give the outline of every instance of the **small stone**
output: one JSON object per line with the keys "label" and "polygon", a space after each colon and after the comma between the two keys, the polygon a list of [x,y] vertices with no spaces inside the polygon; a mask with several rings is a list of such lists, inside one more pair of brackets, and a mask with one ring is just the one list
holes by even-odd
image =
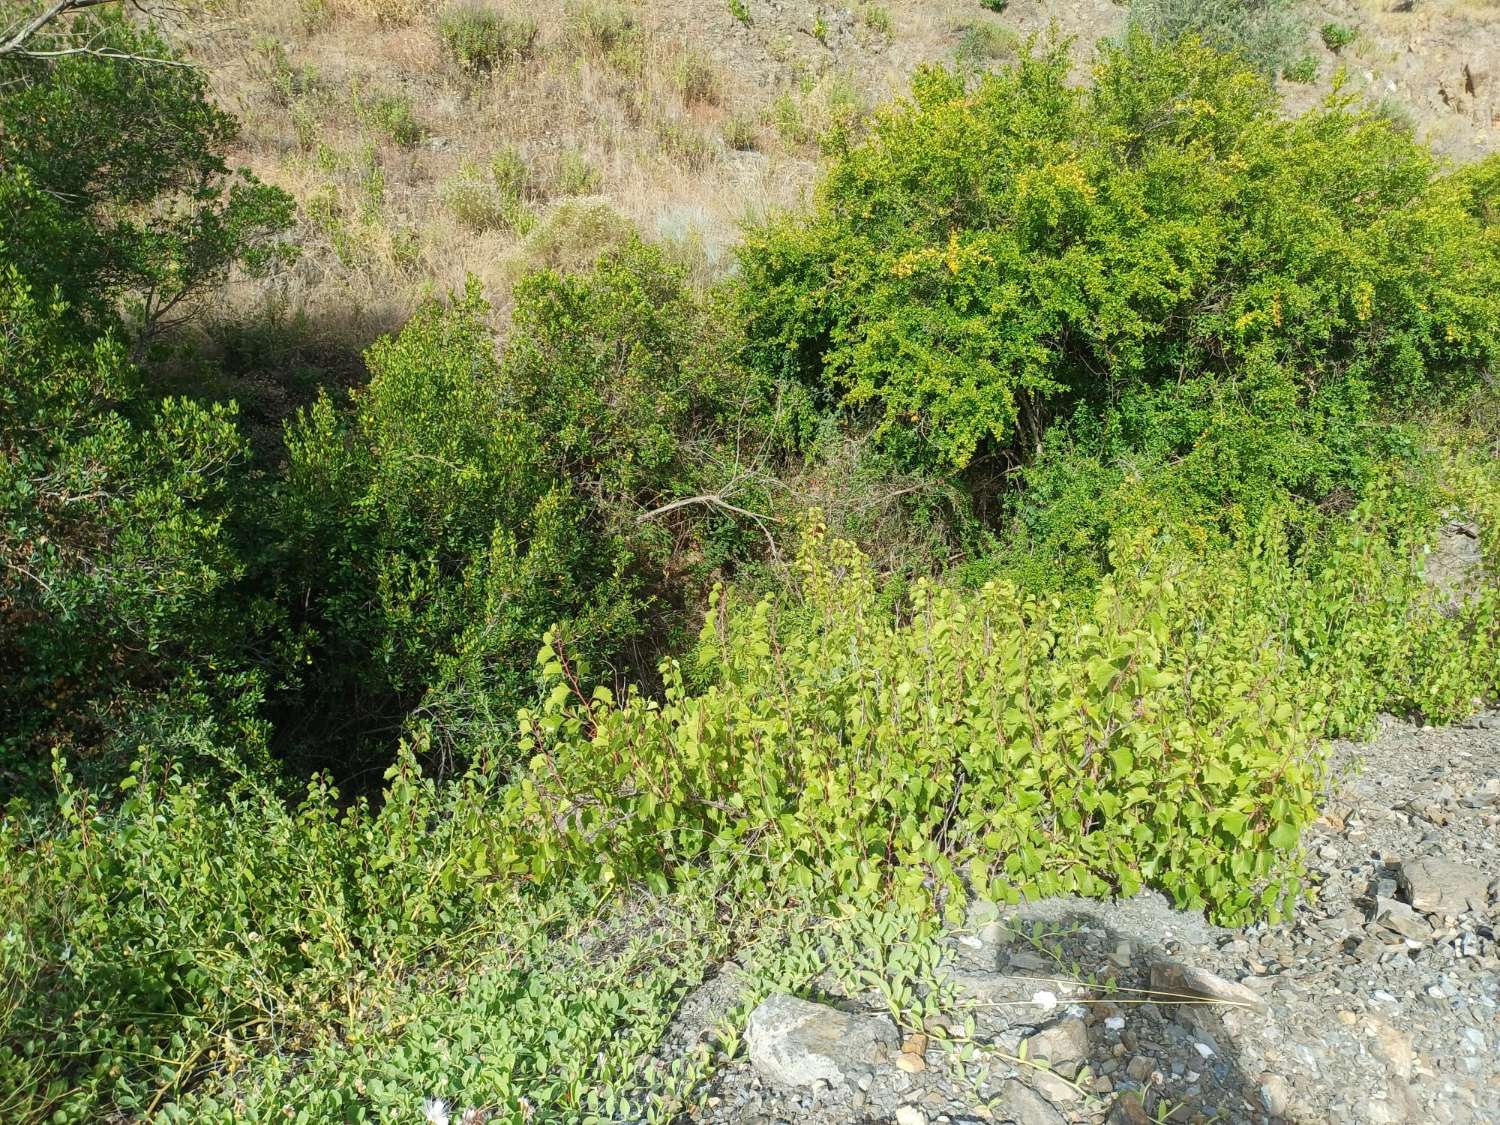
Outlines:
{"label": "small stone", "polygon": [[928,1118],[924,1111],[916,1106],[908,1104],[898,1107],[894,1115],[897,1125],[928,1125]]}
{"label": "small stone", "polygon": [[1045,1059],[1054,1066],[1082,1061],[1086,1056],[1088,1048],[1087,1029],[1083,1020],[1068,1016],[1048,1026],[1026,1040],[1027,1059]]}
{"label": "small stone", "polygon": [[1254,991],[1202,969],[1170,963],[1160,963],[1152,966],[1150,980],[1152,991],[1163,994],[1162,999],[1169,1001],[1207,1001],[1250,1008],[1263,1012],[1267,1006],[1265,1000]]}
{"label": "small stone", "polygon": [[1155,1066],[1154,1060],[1146,1056],[1137,1055],[1131,1058],[1126,1066],[1126,1074],[1134,1081],[1144,1083],[1150,1076]]}
{"label": "small stone", "polygon": [[1338,1014],[1338,1018],[1341,1023],[1347,1026],[1353,1026],[1357,1021],[1357,1017],[1354,1012],[1347,1010],[1341,1010]]}
{"label": "small stone", "polygon": [[1151,1119],[1147,1114],[1139,1099],[1132,1094],[1125,1094],[1115,1100],[1105,1120],[1105,1125],[1151,1125]]}
{"label": "small stone", "polygon": [[895,1065],[902,1071],[909,1074],[919,1073],[927,1068],[924,1058],[920,1055],[903,1051],[896,1056]]}
{"label": "small stone", "polygon": [[1396,1028],[1373,1016],[1366,1016],[1362,1024],[1367,1035],[1373,1042],[1374,1052],[1385,1059],[1393,1073],[1403,1081],[1410,1080],[1414,1056],[1410,1037]]}
{"label": "small stone", "polygon": [[1014,1079],[1007,1082],[995,1102],[995,1108],[1001,1121],[1015,1122],[1019,1125],[1065,1125],[1066,1119],[1058,1109],[1024,1082]]}
{"label": "small stone", "polygon": [[1385,929],[1404,938],[1420,941],[1424,941],[1431,937],[1431,927],[1407,904],[1393,899],[1377,898],[1371,920]]}
{"label": "small stone", "polygon": [[784,1086],[813,1086],[822,1081],[836,1087],[852,1084],[900,1042],[893,1024],[884,1015],[870,1016],[850,1013],[778,993],[764,1000],[750,1015],[745,1036],[749,1058],[759,1074],[768,1081]]}
{"label": "small stone", "polygon": [[1104,1019],[1104,1025],[1107,1030],[1117,1032],[1124,1029],[1126,1022],[1124,1018],[1120,1016],[1112,1016]]}
{"label": "small stone", "polygon": [[1032,1078],[1038,1091],[1051,1103],[1066,1104],[1078,1100],[1081,1092],[1069,1081],[1051,1071],[1037,1071]]}
{"label": "small stone", "polygon": [[1202,1042],[1196,1042],[1194,1045],[1196,1052],[1205,1060],[1214,1056],[1216,1052],[1210,1045]]}
{"label": "small stone", "polygon": [[925,1057],[929,1044],[929,1038],[925,1033],[915,1032],[905,1038],[902,1043],[901,1052]]}
{"label": "small stone", "polygon": [[1287,1116],[1290,1099],[1290,1087],[1284,1078],[1271,1072],[1263,1072],[1260,1077],[1258,1087],[1260,1099],[1267,1112],[1273,1116]]}

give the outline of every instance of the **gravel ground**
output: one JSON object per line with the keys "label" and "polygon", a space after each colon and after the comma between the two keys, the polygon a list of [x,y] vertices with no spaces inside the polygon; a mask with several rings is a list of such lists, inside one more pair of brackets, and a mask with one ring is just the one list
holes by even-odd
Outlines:
{"label": "gravel ground", "polygon": [[[1304,837],[1317,893],[1288,923],[1224,930],[1150,892],[1116,903],[1064,898],[974,915],[970,928],[951,935],[950,983],[963,997],[948,1030],[924,1037],[857,1021],[878,1018],[866,998],[751,1015],[750,1051],[719,1074],[701,1121],[717,1123],[843,1125],[853,1122],[1012,1122],[1018,1125],[1149,1121],[1263,1123],[1500,1122],[1500,711],[1459,726],[1431,730],[1388,720],[1375,741],[1334,747],[1339,776],[1322,817]],[[691,1023],[706,1022],[735,992],[732,970],[687,1002],[673,1035],[691,1041]],[[1168,988],[1226,1001],[1173,1004],[1162,999]],[[801,1060],[815,1064],[807,1085],[786,1085]]]}

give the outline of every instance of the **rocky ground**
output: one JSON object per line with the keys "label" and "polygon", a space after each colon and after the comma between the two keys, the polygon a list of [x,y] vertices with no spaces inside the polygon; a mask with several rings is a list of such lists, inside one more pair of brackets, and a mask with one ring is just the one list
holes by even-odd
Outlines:
{"label": "rocky ground", "polygon": [[[1288,923],[1227,930],[1176,910],[1154,893],[1115,903],[1060,898],[1013,909],[975,903],[969,926],[949,937],[953,957],[943,972],[951,1013],[920,1029],[898,1027],[865,997],[828,995],[816,1003],[787,996],[771,997],[750,1015],[744,1055],[719,1075],[702,1121],[767,1125],[897,1121],[898,1125],[992,1122],[1038,1125],[1107,1122],[1500,1122],[1500,711],[1457,727],[1431,730],[1389,721],[1373,743],[1337,746],[1338,778],[1322,816],[1305,839],[1317,895]],[[732,964],[684,1005],[675,1034],[686,1040],[732,992]]]}

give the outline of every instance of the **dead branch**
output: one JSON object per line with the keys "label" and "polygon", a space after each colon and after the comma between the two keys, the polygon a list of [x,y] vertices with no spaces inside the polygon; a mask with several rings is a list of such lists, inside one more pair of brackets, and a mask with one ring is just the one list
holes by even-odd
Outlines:
{"label": "dead branch", "polygon": [[50,60],[74,56],[88,56],[164,66],[191,67],[190,63],[180,60],[139,55],[108,47],[89,44],[51,49],[42,49],[29,46],[38,34],[61,18],[89,9],[123,2],[127,0],[55,0],[29,20],[24,21],[12,30],[0,32],[0,59],[10,57],[39,60]]}

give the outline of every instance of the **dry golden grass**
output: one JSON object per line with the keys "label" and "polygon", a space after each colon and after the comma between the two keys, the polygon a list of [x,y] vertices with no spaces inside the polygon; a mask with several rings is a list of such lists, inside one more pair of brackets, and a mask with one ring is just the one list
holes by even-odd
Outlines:
{"label": "dry golden grass", "polygon": [[458,0],[502,20],[534,23],[535,42],[492,68],[465,65],[445,51],[440,29],[454,7],[446,0],[219,0],[186,39],[211,74],[219,96],[245,123],[237,162],[292,192],[300,203],[302,260],[271,292],[242,282],[218,302],[295,308],[347,335],[349,348],[398,323],[423,296],[456,288],[471,274],[482,280],[503,326],[513,280],[532,265],[578,266],[593,257],[603,230],[635,229],[666,247],[703,284],[723,274],[742,223],[799,201],[815,176],[819,137],[835,124],[857,121],[873,101],[903,86],[917,62],[949,55],[973,6],[958,1],[893,3],[854,16],[823,44],[810,34],[817,7],[758,15],[750,29],[738,24],[724,0],[572,0],[544,5],[511,0]]}
{"label": "dry golden grass", "polygon": [[[402,320],[422,296],[458,287],[471,273],[482,281],[503,326],[513,279],[537,263],[571,267],[590,260],[603,230],[629,224],[668,247],[705,284],[724,272],[743,222],[798,202],[815,177],[819,137],[904,87],[918,63],[954,57],[969,29],[984,22],[1044,34],[1056,15],[1042,0],[1015,0],[1003,18],[968,0],[907,0],[840,7],[795,0],[774,9],[750,0],[751,26],[739,24],[723,0],[272,0],[213,0],[214,8],[186,37],[223,99],[245,122],[238,162],[293,192],[301,205],[302,261],[274,292],[241,283],[221,302],[299,308],[320,324],[336,325],[352,349]],[[466,64],[445,51],[441,28],[456,6],[490,14],[518,33],[506,58],[487,67]],[[1487,19],[1500,12],[1500,0],[1429,0],[1414,16],[1436,20],[1439,10]],[[1080,8],[1061,32],[1097,34],[1118,8]],[[1370,26],[1414,17],[1373,13]]]}

